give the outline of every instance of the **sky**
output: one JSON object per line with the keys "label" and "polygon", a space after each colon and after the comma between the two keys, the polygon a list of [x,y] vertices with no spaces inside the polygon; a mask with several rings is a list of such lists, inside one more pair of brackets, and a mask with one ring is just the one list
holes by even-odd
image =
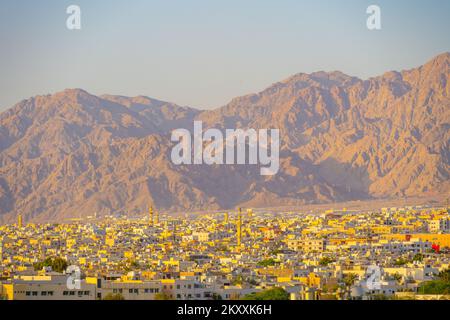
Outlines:
{"label": "sky", "polygon": [[[216,108],[228,103],[234,97],[259,91],[296,73],[337,70],[365,79],[392,70],[405,70],[421,65],[436,55],[450,50],[450,0],[330,0],[324,1],[276,0],[43,0],[0,0],[0,110],[4,110],[21,100],[35,95],[53,93],[69,88],[82,88],[93,94],[116,94],[130,96],[144,95],[159,99],[202,109]],[[381,30],[368,30],[366,8],[373,3],[381,8]],[[81,30],[68,30],[66,7],[77,4],[81,9]]]}

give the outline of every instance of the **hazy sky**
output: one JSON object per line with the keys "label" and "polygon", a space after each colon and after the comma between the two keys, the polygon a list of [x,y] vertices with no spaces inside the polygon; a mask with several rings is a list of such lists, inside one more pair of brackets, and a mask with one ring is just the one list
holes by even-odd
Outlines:
{"label": "hazy sky", "polygon": [[[84,0],[0,0],[0,110],[8,107],[22,99],[38,94],[45,94],[76,87],[97,94],[145,95],[199,108],[212,108],[221,106],[236,96],[258,91],[295,73],[338,70],[363,78],[378,75],[386,71],[406,69],[420,65],[439,53],[450,51],[450,0],[413,1],[409,0],[330,0],[326,1],[272,0],[162,0],[155,1]],[[82,30],[72,32],[66,28],[66,8],[71,4],[80,5],[82,13]],[[382,31],[369,31],[366,27],[366,9],[371,3],[381,6]]]}

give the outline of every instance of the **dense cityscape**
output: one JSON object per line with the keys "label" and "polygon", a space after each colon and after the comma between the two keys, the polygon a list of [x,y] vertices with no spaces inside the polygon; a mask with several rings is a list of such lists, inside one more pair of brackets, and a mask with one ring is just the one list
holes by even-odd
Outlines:
{"label": "dense cityscape", "polygon": [[448,207],[410,206],[385,208],[369,211],[340,209],[313,213],[309,212],[239,209],[235,211],[179,216],[163,214],[152,208],[138,219],[119,216],[90,217],[82,221],[75,220],[62,224],[46,224],[24,223],[21,215],[15,224],[0,226],[0,298],[11,300],[222,300],[257,299],[323,300],[450,299],[450,218]]}

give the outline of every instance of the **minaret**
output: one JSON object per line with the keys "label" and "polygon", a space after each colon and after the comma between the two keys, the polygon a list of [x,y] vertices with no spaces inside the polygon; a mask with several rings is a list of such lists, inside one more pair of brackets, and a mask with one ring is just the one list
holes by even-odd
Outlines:
{"label": "minaret", "polygon": [[224,222],[223,220],[224,224],[228,224],[229,220],[229,216],[227,212],[225,213],[224,214]]}
{"label": "minaret", "polygon": [[159,216],[158,211],[155,211],[154,218],[154,223],[155,225],[159,224]]}
{"label": "minaret", "polygon": [[173,223],[173,243],[177,242],[176,241],[176,235],[177,229],[176,220],[174,220]]}
{"label": "minaret", "polygon": [[153,224],[153,209],[151,206],[149,209],[149,225],[152,226]]}
{"label": "minaret", "polygon": [[241,208],[238,209],[237,227],[237,246],[239,247],[241,246],[242,234],[242,215]]}
{"label": "minaret", "polygon": [[17,227],[20,228],[24,227],[23,226],[23,222],[21,213],[20,215],[19,213],[18,218]]}

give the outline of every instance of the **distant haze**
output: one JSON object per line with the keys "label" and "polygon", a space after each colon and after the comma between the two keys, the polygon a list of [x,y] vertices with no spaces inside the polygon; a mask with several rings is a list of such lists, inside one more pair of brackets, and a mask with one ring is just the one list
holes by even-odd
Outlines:
{"label": "distant haze", "polygon": [[[225,105],[233,97],[258,91],[271,85],[274,79],[282,79],[298,72],[330,71],[337,70],[364,79],[381,74],[387,70],[409,69],[440,53],[450,51],[450,36],[449,1],[384,0],[370,1],[359,0],[333,1],[264,0],[190,1],[109,1],[103,0],[51,1],[2,0],[0,6],[0,110],[4,110],[24,98],[71,88],[83,88],[96,95],[107,93],[131,96],[144,95],[202,109],[210,109]],[[369,31],[366,27],[366,8],[375,2],[382,10],[382,31]],[[82,31],[69,31],[65,25],[67,7],[72,4],[80,5],[82,12]]]}

